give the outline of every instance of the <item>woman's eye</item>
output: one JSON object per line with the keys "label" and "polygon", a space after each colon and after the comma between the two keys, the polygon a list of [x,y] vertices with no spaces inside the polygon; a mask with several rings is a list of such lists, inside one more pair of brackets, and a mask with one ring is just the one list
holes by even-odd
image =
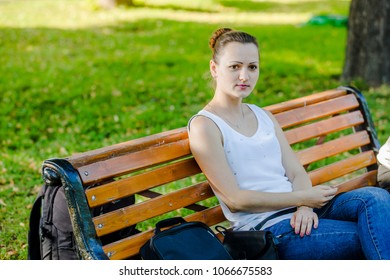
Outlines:
{"label": "woman's eye", "polygon": [[257,66],[256,65],[252,65],[248,67],[251,69],[249,70],[256,70],[257,68]]}
{"label": "woman's eye", "polygon": [[239,65],[232,65],[229,67],[233,70],[235,70],[239,69]]}

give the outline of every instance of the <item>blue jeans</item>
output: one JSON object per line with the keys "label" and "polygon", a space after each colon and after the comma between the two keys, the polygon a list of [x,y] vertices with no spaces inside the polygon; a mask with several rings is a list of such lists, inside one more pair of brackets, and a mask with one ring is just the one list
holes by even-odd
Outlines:
{"label": "blue jeans", "polygon": [[320,209],[314,209],[320,219],[318,228],[313,230],[309,236],[300,237],[291,230],[290,219],[284,220],[268,228],[275,236],[282,235],[278,240],[278,248],[281,259],[326,259],[330,260],[341,259],[390,259],[390,194],[384,189],[373,187],[366,187],[340,194],[334,198],[325,206]]}

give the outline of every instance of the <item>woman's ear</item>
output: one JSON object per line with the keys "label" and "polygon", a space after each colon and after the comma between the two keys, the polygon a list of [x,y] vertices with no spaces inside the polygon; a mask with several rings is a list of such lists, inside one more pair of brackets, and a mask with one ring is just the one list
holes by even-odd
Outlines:
{"label": "woman's ear", "polygon": [[217,66],[214,60],[210,60],[210,72],[213,78],[216,79],[217,77],[217,73],[216,68]]}

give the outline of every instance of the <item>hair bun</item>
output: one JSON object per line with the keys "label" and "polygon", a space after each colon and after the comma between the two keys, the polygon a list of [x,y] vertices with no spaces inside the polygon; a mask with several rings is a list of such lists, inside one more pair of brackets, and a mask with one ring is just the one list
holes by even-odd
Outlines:
{"label": "hair bun", "polygon": [[214,49],[214,48],[218,39],[224,34],[233,30],[230,28],[220,28],[215,31],[209,41],[209,46],[213,51]]}

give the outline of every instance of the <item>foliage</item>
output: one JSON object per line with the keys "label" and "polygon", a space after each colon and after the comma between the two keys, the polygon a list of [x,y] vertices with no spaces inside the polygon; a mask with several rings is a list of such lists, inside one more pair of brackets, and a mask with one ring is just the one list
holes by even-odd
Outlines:
{"label": "foliage", "polygon": [[[208,38],[216,28],[227,25],[248,31],[258,37],[261,48],[261,74],[260,81],[253,95],[247,100],[262,106],[322,90],[337,87],[342,69],[347,29],[328,26],[302,26],[294,24],[275,25],[263,24],[264,18],[233,21],[234,16],[240,17],[242,10],[227,7],[234,1],[204,1],[210,4],[195,10],[197,1],[165,1],[165,6],[158,6],[156,1],[138,1],[138,7],[129,9],[119,8],[108,11],[95,10],[88,1],[37,1],[8,1],[0,3],[0,18],[0,222],[0,259],[25,259],[27,250],[28,217],[33,202],[41,184],[40,169],[43,160],[54,157],[61,157],[154,133],[186,125],[188,119],[201,108],[212,96],[208,74],[208,63],[210,52],[207,46]],[[369,90],[363,87],[366,92],[382,143],[390,129],[386,106],[390,91],[387,87]],[[293,11],[302,19],[299,8]],[[345,15],[347,8],[344,4],[341,12]],[[245,1],[252,5],[260,1]],[[177,7],[183,5],[182,11],[171,6]],[[278,10],[276,5],[270,13]],[[255,25],[253,20],[260,20]]]}

